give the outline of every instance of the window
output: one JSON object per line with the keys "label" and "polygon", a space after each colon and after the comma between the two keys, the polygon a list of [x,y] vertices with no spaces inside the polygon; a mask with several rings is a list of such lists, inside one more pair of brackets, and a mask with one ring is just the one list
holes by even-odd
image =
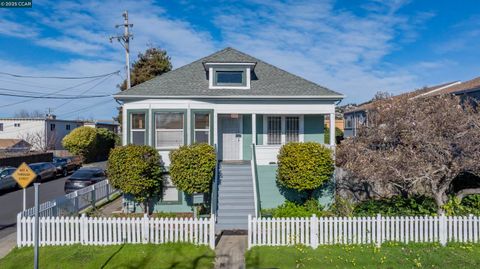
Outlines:
{"label": "window", "polygon": [[145,145],[145,136],[146,132],[145,117],[146,119],[145,113],[131,113],[130,116],[130,142],[131,144],[140,145]]}
{"label": "window", "polygon": [[210,143],[210,117],[209,113],[194,113],[194,142],[199,143]]}
{"label": "window", "polygon": [[215,85],[245,85],[245,71],[243,70],[216,70],[215,73]]}
{"label": "window", "polygon": [[176,148],[184,144],[184,112],[155,112],[155,142],[156,148]]}
{"label": "window", "polygon": [[0,131],[3,131],[4,127],[3,123],[0,123]]}
{"label": "window", "polygon": [[286,143],[291,142],[298,142],[299,140],[299,117],[286,117],[285,121],[286,125],[285,130],[285,137]]}
{"label": "window", "polygon": [[50,130],[53,131],[54,131],[56,126],[54,125],[56,124],[50,124]]}
{"label": "window", "polygon": [[284,144],[290,142],[296,142],[303,141],[303,116],[266,116],[264,123],[264,130],[265,134],[264,138],[267,145],[279,145]]}
{"label": "window", "polygon": [[179,193],[178,189],[174,186],[171,180],[169,175],[165,175],[163,178],[163,187],[162,192],[163,190],[162,201],[165,202],[179,202]]}
{"label": "window", "polygon": [[269,145],[280,145],[281,143],[282,130],[281,126],[282,120],[280,116],[269,116],[267,119],[267,136],[268,136],[267,140]]}
{"label": "window", "polygon": [[14,127],[20,127],[20,123],[14,123]]}
{"label": "window", "polygon": [[66,130],[71,130],[71,128],[70,124],[67,124],[66,126]]}
{"label": "window", "polygon": [[352,115],[351,117],[350,115],[346,117],[345,120],[345,128],[352,128]]}

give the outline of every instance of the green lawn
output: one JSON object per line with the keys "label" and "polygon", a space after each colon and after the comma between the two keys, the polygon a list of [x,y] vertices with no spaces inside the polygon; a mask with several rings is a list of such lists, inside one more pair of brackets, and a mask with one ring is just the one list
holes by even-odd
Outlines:
{"label": "green lawn", "polygon": [[[205,246],[196,246],[189,244],[166,244],[162,245],[142,244],[134,245],[98,246],[80,246],[82,245],[41,247],[40,250],[40,268],[44,269],[49,268],[59,268],[63,269],[72,268],[79,268],[83,269],[92,268],[145,268],[194,269],[213,268],[214,258],[214,252],[209,248]],[[21,248],[14,250],[4,258],[0,260],[0,268],[4,269],[11,268],[33,268],[33,248]]]}
{"label": "green lawn", "polygon": [[480,268],[480,245],[450,245],[446,247],[430,244],[415,244],[403,245],[390,243],[382,245],[381,249],[373,246],[323,246],[314,250],[308,247],[303,246],[281,247],[253,247],[246,255],[247,268],[350,268],[442,268],[446,269],[463,268]]}

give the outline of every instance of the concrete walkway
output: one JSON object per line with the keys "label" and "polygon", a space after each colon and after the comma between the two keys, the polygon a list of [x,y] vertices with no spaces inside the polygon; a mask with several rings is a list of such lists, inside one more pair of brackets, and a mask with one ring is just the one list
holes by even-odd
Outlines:
{"label": "concrete walkway", "polygon": [[247,235],[222,235],[219,242],[216,247],[215,252],[216,252],[215,269],[245,269],[245,262],[244,257],[247,247]]}
{"label": "concrete walkway", "polygon": [[14,232],[0,239],[0,259],[4,258],[16,245],[16,232]]}

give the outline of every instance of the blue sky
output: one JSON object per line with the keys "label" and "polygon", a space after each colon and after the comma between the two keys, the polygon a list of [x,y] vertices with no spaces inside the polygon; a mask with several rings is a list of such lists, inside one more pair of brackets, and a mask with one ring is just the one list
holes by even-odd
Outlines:
{"label": "blue sky", "polygon": [[[116,87],[124,77],[124,55],[120,44],[107,41],[109,36],[120,32],[113,26],[122,22],[121,11],[128,10],[133,24],[132,59],[149,45],[161,47],[167,50],[176,68],[228,46],[233,47],[348,96],[342,103],[361,102],[368,100],[378,91],[398,93],[429,85],[458,80],[466,80],[479,76],[480,3],[474,0],[450,1],[417,0],[325,1],[263,1],[257,0],[235,1],[149,1],[145,0],[119,1],[114,0],[94,1],[63,1],[33,0],[33,9],[0,9],[0,72],[45,76],[76,76],[100,74],[120,70],[122,74],[109,77],[93,88],[98,81],[72,81],[45,79],[22,79],[0,75],[1,88],[47,93],[69,88],[61,94],[110,94],[118,91]],[[69,102],[62,100],[28,100],[1,96],[0,101],[0,116],[10,116],[21,109],[46,111],[49,107],[61,118],[85,118],[108,119],[116,114],[116,103],[110,97]]]}

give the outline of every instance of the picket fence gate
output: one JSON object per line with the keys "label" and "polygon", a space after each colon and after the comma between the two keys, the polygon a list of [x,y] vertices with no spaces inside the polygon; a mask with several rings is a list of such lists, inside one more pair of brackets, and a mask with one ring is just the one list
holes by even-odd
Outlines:
{"label": "picket fence gate", "polygon": [[[90,245],[139,244],[153,243],[151,244],[160,244],[170,242],[186,242],[201,245],[209,245],[213,250],[215,246],[215,217],[197,219],[189,218],[149,218],[147,215],[142,218],[103,218],[87,217],[83,215],[80,217],[39,217],[39,236],[40,246],[77,244]],[[17,216],[17,247],[33,246],[34,240],[34,231],[35,217],[24,217],[20,212]]]}
{"label": "picket fence gate", "polygon": [[265,245],[270,246],[303,244],[315,248],[321,245],[344,244],[374,244],[378,246],[387,241],[406,243],[413,242],[437,242],[444,245],[450,242],[477,243],[480,241],[480,217],[471,215],[467,216],[426,216],[406,217],[402,216],[392,217],[376,216],[378,217],[334,217],[318,218],[314,215],[309,218],[256,218],[249,215],[248,220],[248,247]]}

